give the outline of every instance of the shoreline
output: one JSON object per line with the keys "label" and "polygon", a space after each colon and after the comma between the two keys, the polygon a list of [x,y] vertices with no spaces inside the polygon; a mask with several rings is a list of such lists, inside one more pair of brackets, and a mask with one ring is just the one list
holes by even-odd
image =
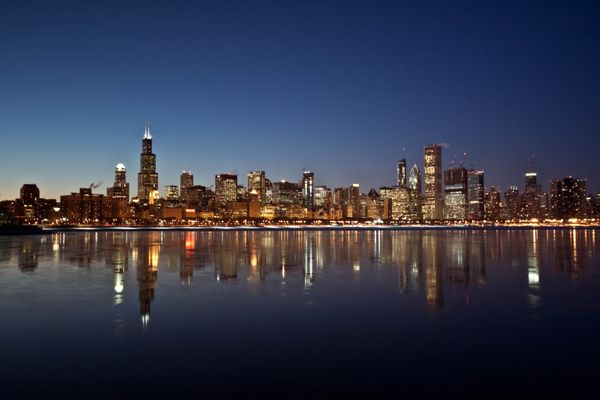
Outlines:
{"label": "shoreline", "polygon": [[246,226],[84,226],[52,227],[34,226],[23,229],[16,229],[0,230],[0,236],[21,235],[31,235],[48,234],[64,232],[100,232],[155,231],[235,231],[381,231],[495,231],[518,230],[573,230],[600,229],[600,225],[489,225],[485,226],[471,225],[325,225],[284,225]]}

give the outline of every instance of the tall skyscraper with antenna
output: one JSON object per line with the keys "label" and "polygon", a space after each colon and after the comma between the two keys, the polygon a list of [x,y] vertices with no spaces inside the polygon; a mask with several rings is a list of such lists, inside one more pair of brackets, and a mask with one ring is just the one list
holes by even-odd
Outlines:
{"label": "tall skyscraper with antenna", "polygon": [[158,175],[156,171],[156,157],[152,150],[152,136],[150,128],[148,124],[146,124],[142,145],[142,152],[140,156],[140,171],[138,174],[138,196],[140,203],[146,203],[151,202],[151,196],[158,191]]}

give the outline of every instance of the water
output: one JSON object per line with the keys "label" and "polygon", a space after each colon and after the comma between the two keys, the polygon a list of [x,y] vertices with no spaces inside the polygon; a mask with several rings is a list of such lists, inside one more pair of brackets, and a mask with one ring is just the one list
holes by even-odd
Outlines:
{"label": "water", "polygon": [[578,395],[598,393],[596,382],[600,368],[600,231],[592,229],[533,230],[161,231],[66,232],[40,236],[0,237],[0,383],[7,398],[23,398],[58,393],[66,397],[121,397],[190,394],[205,397],[328,397],[354,394],[379,397],[426,396]]}

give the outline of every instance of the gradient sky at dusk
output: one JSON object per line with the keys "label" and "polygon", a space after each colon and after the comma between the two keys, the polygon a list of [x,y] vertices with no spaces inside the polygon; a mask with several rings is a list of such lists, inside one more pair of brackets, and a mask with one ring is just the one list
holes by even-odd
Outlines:
{"label": "gradient sky at dusk", "polygon": [[519,184],[522,189],[528,159],[532,159],[545,189],[550,178],[570,175],[587,178],[590,191],[600,192],[600,2],[563,1],[426,1],[402,2],[351,1],[127,2],[47,2],[5,1],[0,14],[0,200],[15,198],[22,183],[37,183],[43,197],[53,198],[103,180],[102,194],[112,182],[114,164],[125,163],[133,194],[136,186],[144,124],[148,120],[152,126],[161,194],[166,184],[179,184],[180,170],[191,168],[197,184],[212,185],[215,173],[238,171],[244,184],[248,170],[264,169],[270,179],[300,180],[303,167],[315,171],[315,182],[333,187],[359,182],[363,191],[394,183],[395,163],[402,156],[421,167],[425,143],[445,143],[444,166],[467,151],[467,163],[486,170],[486,186]]}

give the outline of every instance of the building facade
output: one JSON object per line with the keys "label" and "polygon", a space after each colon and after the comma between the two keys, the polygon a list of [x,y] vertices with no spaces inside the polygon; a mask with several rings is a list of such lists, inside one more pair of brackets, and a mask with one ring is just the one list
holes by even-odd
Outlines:
{"label": "building facade", "polygon": [[434,144],[424,147],[424,162],[425,190],[423,204],[423,219],[430,220],[442,219],[443,215],[443,203],[442,180],[442,150],[440,145]]}
{"label": "building facade", "polygon": [[146,125],[142,145],[142,152],[140,156],[140,171],[138,174],[138,198],[140,203],[153,203],[153,198],[158,192],[158,175],[156,171],[156,157],[152,150],[152,136],[149,125]]}

